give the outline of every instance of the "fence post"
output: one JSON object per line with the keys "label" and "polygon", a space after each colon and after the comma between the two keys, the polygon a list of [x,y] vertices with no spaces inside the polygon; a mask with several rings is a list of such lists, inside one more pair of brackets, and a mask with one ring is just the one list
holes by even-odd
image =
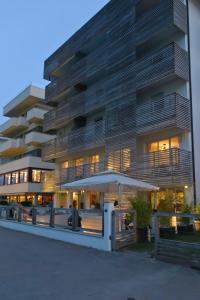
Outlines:
{"label": "fence post", "polygon": [[155,236],[155,255],[157,258],[158,254],[158,245],[160,236],[159,227],[159,217],[158,213],[155,213],[154,218],[155,234],[154,232]]}
{"label": "fence post", "polygon": [[108,251],[112,251],[112,238],[113,240],[112,233],[112,212],[114,209],[113,203],[106,203],[108,202],[104,203],[104,235],[104,239],[105,239],[107,243],[107,247],[106,245]]}
{"label": "fence post", "polygon": [[55,225],[55,209],[52,207],[51,206],[50,215],[49,226],[53,228]]}
{"label": "fence post", "polygon": [[36,221],[37,211],[36,207],[33,207],[32,210],[32,224],[35,225],[36,225]]}
{"label": "fence post", "polygon": [[20,206],[18,208],[18,222],[21,222],[22,218],[22,210]]}

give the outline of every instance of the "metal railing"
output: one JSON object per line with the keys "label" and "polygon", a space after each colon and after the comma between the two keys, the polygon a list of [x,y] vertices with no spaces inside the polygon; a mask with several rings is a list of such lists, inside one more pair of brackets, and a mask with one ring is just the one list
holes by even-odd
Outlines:
{"label": "metal railing", "polygon": [[91,148],[98,147],[104,145],[105,141],[105,126],[104,121],[99,121],[98,124],[93,124],[77,129],[73,130],[65,136],[62,138],[55,138],[57,139],[51,141],[44,144],[42,148],[42,156],[44,160],[52,159],[63,155],[63,153],[72,153],[79,150],[83,151]]}
{"label": "metal railing", "polygon": [[136,118],[137,134],[140,135],[162,130],[160,128],[178,128],[184,130],[190,130],[191,123],[190,120],[190,112],[191,108],[190,105],[190,101],[184,97],[176,93],[172,93],[164,96],[159,97],[155,99],[150,99],[138,105],[136,109]]}
{"label": "metal railing", "polygon": [[41,226],[52,228],[65,229],[76,231],[86,234],[90,234],[104,236],[104,225],[103,210],[98,209],[66,209],[62,208],[42,207],[24,207],[17,205],[10,205],[8,206],[0,206],[0,219],[3,219],[16,222]]}

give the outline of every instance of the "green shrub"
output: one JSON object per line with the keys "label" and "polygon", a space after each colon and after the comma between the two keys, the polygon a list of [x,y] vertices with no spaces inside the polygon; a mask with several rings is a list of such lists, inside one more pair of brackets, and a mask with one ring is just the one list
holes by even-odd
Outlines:
{"label": "green shrub", "polygon": [[[171,213],[174,211],[174,202],[173,193],[169,192],[167,193],[166,194],[165,199],[160,199],[160,201],[158,207],[158,211],[162,212],[166,212]],[[171,224],[171,217],[160,217],[160,222],[161,226],[164,226],[169,227]]]}
{"label": "green shrub", "polygon": [[133,209],[136,211],[137,215],[137,227],[140,228],[144,228],[148,226],[150,224],[151,220],[152,211],[151,206],[147,203],[146,199],[142,196],[136,196],[138,197],[128,199],[130,200],[131,209]]}
{"label": "green shrub", "polygon": [[[192,206],[188,204],[184,205],[182,209],[182,213],[190,214],[192,211]],[[190,223],[190,218],[181,217],[180,220],[183,225],[189,225]]]}

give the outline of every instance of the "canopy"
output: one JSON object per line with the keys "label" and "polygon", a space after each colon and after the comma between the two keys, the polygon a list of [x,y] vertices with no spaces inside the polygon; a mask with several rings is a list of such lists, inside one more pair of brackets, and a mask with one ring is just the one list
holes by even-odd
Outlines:
{"label": "canopy", "polygon": [[118,172],[112,171],[106,171],[97,174],[91,177],[79,180],[69,183],[60,186],[64,189],[77,191],[76,190],[92,191],[105,192],[111,192],[115,193],[115,192],[119,193],[119,189],[123,189],[123,191],[155,191],[159,189],[159,188],[148,183],[129,177],[126,175]]}

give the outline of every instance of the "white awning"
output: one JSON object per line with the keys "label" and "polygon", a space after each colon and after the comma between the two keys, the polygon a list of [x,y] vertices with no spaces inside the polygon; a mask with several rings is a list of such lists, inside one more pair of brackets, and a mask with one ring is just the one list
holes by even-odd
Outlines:
{"label": "white awning", "polygon": [[77,190],[91,191],[106,192],[114,192],[114,193],[119,191],[119,185],[123,190],[124,191],[154,191],[159,190],[159,188],[155,186],[145,182],[127,176],[127,175],[113,171],[108,171],[100,173],[99,173],[91,177],[79,180],[69,183],[64,184],[60,187],[63,189],[76,191]]}

